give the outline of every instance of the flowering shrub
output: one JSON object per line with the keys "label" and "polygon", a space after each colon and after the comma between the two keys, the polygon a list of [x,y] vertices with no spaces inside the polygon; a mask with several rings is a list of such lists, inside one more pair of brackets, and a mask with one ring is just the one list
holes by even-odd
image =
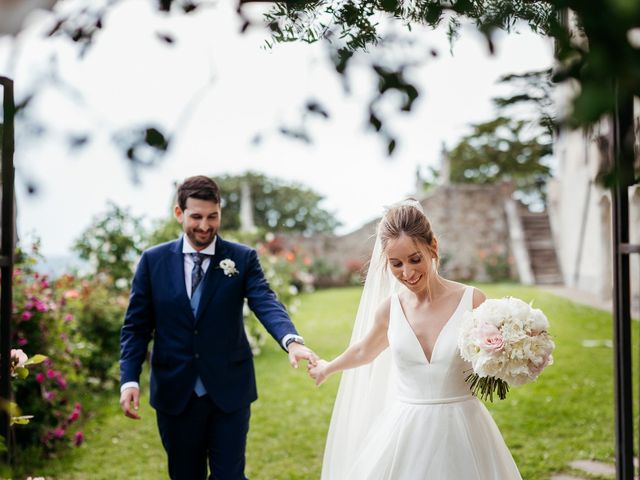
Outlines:
{"label": "flowering shrub", "polygon": [[[313,289],[313,283],[314,277],[308,272],[313,260],[309,256],[296,249],[287,249],[279,238],[270,233],[263,236],[236,233],[234,241],[241,241],[247,244],[255,245],[265,276],[271,288],[288,311],[290,315],[294,316],[298,308],[299,303],[298,296],[301,290],[309,291]],[[266,340],[266,335],[255,316],[245,304],[244,314],[245,318],[245,329],[254,355],[259,355],[262,347]]]}
{"label": "flowering shrub", "polygon": [[490,250],[480,250],[478,254],[488,279],[493,282],[509,280],[511,277],[511,265],[513,262],[512,258],[500,248],[494,248]]}
{"label": "flowering shrub", "polygon": [[18,448],[41,442],[47,449],[62,443],[75,443],[76,429],[71,427],[78,419],[82,410],[79,400],[86,374],[81,361],[83,343],[77,332],[73,321],[75,312],[68,303],[66,285],[74,280],[68,277],[53,281],[33,270],[38,246],[34,246],[33,256],[18,252],[19,261],[13,276],[13,312],[12,321],[13,343],[30,351],[46,352],[47,358],[33,370],[35,374],[27,377],[14,388],[15,400],[21,409],[33,416],[34,421],[14,431]]}

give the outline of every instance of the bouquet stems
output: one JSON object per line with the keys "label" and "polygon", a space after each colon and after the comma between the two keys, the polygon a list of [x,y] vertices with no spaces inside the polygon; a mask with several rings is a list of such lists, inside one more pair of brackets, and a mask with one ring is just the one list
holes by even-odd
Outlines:
{"label": "bouquet stems", "polygon": [[469,385],[474,395],[486,401],[487,400],[493,402],[494,397],[494,393],[497,393],[499,399],[504,400],[509,390],[509,385],[505,381],[495,377],[479,377],[479,375],[475,373],[471,373],[464,379]]}

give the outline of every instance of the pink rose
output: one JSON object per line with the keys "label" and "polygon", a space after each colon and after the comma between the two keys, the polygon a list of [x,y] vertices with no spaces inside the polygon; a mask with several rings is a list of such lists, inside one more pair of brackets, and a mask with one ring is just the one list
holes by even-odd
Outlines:
{"label": "pink rose", "polygon": [[474,339],[477,345],[483,350],[490,353],[503,351],[504,347],[504,340],[500,331],[495,325],[485,323],[474,329]]}

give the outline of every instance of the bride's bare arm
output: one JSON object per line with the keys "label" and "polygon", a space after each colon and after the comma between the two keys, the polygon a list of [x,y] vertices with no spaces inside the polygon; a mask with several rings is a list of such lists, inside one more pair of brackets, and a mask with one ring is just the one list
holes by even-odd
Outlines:
{"label": "bride's bare arm", "polygon": [[383,351],[388,347],[388,343],[387,332],[389,323],[390,299],[386,299],[378,308],[375,315],[374,325],[364,338],[350,346],[350,347],[332,361],[319,360],[315,366],[308,364],[308,370],[310,375],[315,381],[317,386],[323,383],[331,374],[370,363]]}

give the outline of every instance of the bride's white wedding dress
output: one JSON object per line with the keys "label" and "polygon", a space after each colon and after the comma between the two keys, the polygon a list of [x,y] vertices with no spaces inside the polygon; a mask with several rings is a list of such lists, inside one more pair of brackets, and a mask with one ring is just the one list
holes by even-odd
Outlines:
{"label": "bride's white wedding dress", "polygon": [[472,309],[473,288],[467,286],[457,308],[443,328],[434,345],[430,361],[404,314],[397,294],[392,294],[388,335],[394,372],[395,396],[368,432],[345,477],[336,480],[518,480],[522,477],[494,421],[482,402],[472,395],[464,379],[471,366],[460,357],[457,345],[459,326],[464,312]]}

